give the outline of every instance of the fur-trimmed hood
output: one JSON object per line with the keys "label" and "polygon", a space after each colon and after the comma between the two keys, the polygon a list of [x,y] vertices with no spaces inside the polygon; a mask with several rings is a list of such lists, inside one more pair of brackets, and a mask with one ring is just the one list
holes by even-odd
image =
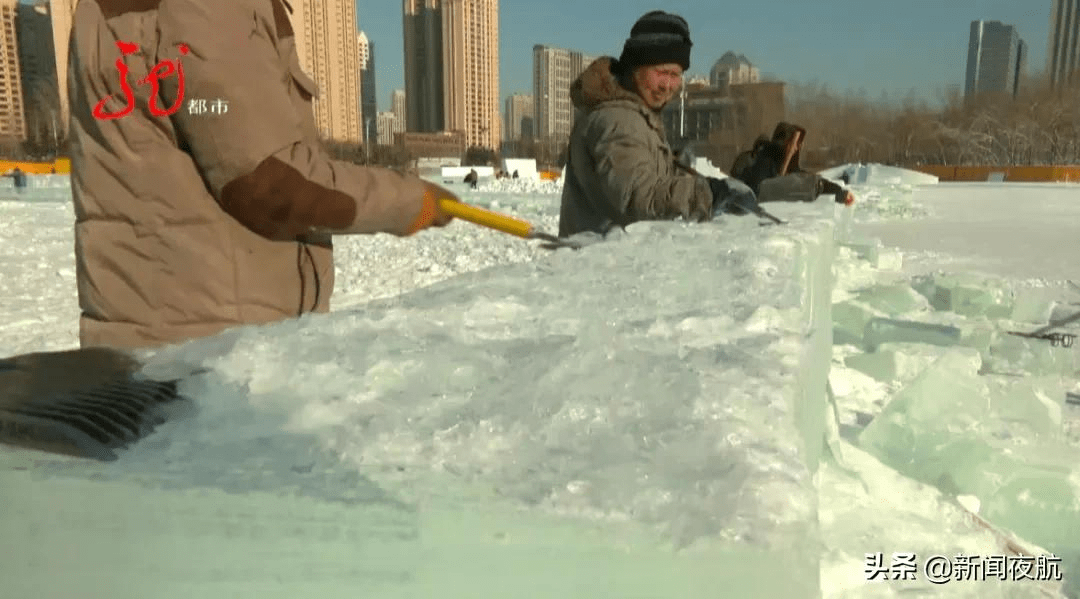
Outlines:
{"label": "fur-trimmed hood", "polygon": [[597,59],[571,84],[570,95],[573,105],[580,110],[591,111],[601,104],[614,100],[624,100],[633,102],[647,109],[648,108],[637,94],[624,88],[619,82],[611,68],[618,62],[614,58],[606,56]]}

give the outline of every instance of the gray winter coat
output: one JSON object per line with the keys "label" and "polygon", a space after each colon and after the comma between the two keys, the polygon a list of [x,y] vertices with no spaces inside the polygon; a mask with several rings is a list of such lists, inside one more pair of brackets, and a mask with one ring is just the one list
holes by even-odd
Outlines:
{"label": "gray winter coat", "polygon": [[561,206],[559,234],[564,237],[588,230],[604,234],[616,226],[624,226],[641,220],[667,220],[681,216],[694,222],[711,219],[712,195],[706,178],[690,176],[676,166],[674,154],[667,143],[660,115],[645,105],[636,94],[620,86],[611,70],[612,58],[604,57],[597,60],[571,85],[571,99],[579,112],[570,139]]}

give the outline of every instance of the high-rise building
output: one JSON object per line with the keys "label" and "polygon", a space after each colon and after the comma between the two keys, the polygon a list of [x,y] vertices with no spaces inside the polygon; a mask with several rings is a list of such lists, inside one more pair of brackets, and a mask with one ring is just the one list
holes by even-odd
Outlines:
{"label": "high-rise building", "polygon": [[404,90],[396,89],[392,92],[391,104],[393,113],[398,119],[403,126],[406,121],[407,105],[406,98],[406,94]]}
{"label": "high-rise building", "polygon": [[17,14],[19,4],[18,0],[0,0],[0,54],[0,140],[9,141],[21,141],[25,139],[26,134],[21,71],[18,56]]}
{"label": "high-rise building", "polygon": [[1025,59],[1025,47],[1015,27],[996,21],[972,21],[970,28],[969,45],[964,93],[965,97],[983,93],[1005,93],[1015,96],[1018,90]]}
{"label": "high-rise building", "polygon": [[325,139],[341,142],[359,143],[362,138],[359,54],[356,50],[356,3],[352,0],[298,0],[291,3],[294,9],[292,20],[296,38],[296,44],[302,67],[315,81],[319,88],[319,96],[313,100],[315,121],[320,134]]}
{"label": "high-rise building", "polygon": [[532,95],[515,94],[506,98],[504,114],[506,121],[504,137],[506,141],[516,141],[533,137],[533,118],[534,104]]}
{"label": "high-rise building", "polygon": [[361,117],[363,121],[363,137],[365,142],[377,140],[378,131],[377,124],[377,95],[375,73],[375,60],[374,43],[369,41],[365,33],[361,31],[357,35],[361,77]]}
{"label": "high-rise building", "polygon": [[407,129],[412,132],[462,131],[467,145],[495,149],[501,132],[498,97],[499,77],[498,32],[498,0],[403,0]]}
{"label": "high-rise building", "polygon": [[393,111],[384,111],[378,113],[377,119],[378,125],[378,143],[381,145],[391,145],[395,143],[395,135],[404,132],[404,124]]}
{"label": "high-rise building", "polygon": [[19,4],[17,12],[17,42],[26,134],[26,139],[40,145],[55,147],[63,136],[63,121],[60,111],[59,80],[57,73],[56,53],[54,47],[53,26],[48,2],[36,2],[32,4]]}
{"label": "high-rise building", "polygon": [[363,30],[357,32],[357,40],[359,67],[362,70],[366,70],[368,66],[368,62],[370,55],[370,41]]}
{"label": "high-rise building", "polygon": [[1080,67],[1080,0],[1053,0],[1050,18],[1046,69],[1052,84],[1064,83],[1074,80]]}
{"label": "high-rise building", "polygon": [[576,51],[542,45],[535,45],[533,51],[533,63],[534,135],[542,139],[558,142],[569,136],[573,122],[574,110],[569,93],[571,85],[596,58]]}
{"label": "high-rise building", "polygon": [[58,75],[58,90],[60,109],[59,115],[65,137],[70,125],[70,107],[67,89],[68,85],[67,78],[69,43],[75,8],[78,0],[48,0],[49,12],[52,22],[53,46],[55,51],[56,71]]}
{"label": "high-rise building", "polygon": [[710,71],[709,80],[709,86],[715,88],[722,88],[728,85],[760,82],[759,70],[753,66],[746,56],[728,51],[714,64]]}
{"label": "high-rise building", "polygon": [[441,0],[404,0],[404,21],[403,25],[405,86],[407,95],[406,131],[431,132],[442,130],[443,123],[442,4]]}

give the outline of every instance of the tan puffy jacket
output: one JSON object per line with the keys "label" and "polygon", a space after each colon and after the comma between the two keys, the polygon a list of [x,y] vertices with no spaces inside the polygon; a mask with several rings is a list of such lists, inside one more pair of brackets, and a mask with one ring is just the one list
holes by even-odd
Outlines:
{"label": "tan puffy jacket", "polygon": [[[318,92],[314,83],[300,68],[287,4],[280,0],[82,0],[75,11],[70,52],[69,87],[78,294],[81,308],[80,339],[83,346],[148,347],[209,335],[233,326],[264,323],[327,310],[334,282],[331,233],[409,233],[419,218],[424,191],[421,180],[389,171],[330,160],[318,146],[311,101]],[[120,59],[129,71],[127,79],[135,100],[130,114],[105,120],[92,114],[99,101],[111,96],[101,109],[113,115],[128,105],[116,63]],[[138,83],[164,60],[180,60],[184,87],[176,73],[162,78],[156,97],[150,82]],[[189,110],[193,102],[221,108],[218,99],[227,102],[225,111]],[[178,110],[167,116],[153,115],[151,106],[165,111],[179,102]],[[117,41],[138,45],[134,53],[123,55]]]}
{"label": "tan puffy jacket", "polygon": [[593,62],[571,86],[571,99],[579,111],[570,140],[561,207],[559,234],[564,237],[588,230],[604,234],[614,227],[627,225],[637,221],[671,219],[681,216],[689,220],[699,221],[711,219],[712,195],[706,178],[690,176],[676,166],[674,155],[667,143],[660,115],[646,106],[637,95],[621,87],[611,71],[612,58],[604,57]]}

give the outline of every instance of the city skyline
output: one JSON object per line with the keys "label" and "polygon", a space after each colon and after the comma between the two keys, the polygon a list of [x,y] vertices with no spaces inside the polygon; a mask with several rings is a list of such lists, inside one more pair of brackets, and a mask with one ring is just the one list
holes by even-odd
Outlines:
{"label": "city skyline", "polygon": [[[763,75],[791,83],[819,82],[838,92],[863,90],[873,99],[886,92],[895,99],[914,89],[918,96],[934,102],[943,90],[964,88],[969,28],[972,20],[997,20],[1015,25],[1021,37],[1028,43],[1028,71],[1034,75],[1045,68],[1051,0],[1017,3],[1013,0],[959,0],[946,3],[914,0],[899,11],[852,0],[819,0],[810,5],[794,4],[778,15],[764,15],[754,6],[733,5],[717,12],[714,3],[701,0],[669,0],[660,8],[683,15],[690,23],[694,47],[689,75],[707,76],[713,63],[729,50],[746,56]],[[532,47],[537,44],[566,48],[593,55],[617,55],[636,17],[658,7],[655,1],[626,0],[616,13],[603,6],[551,0],[539,5],[509,0],[502,0],[500,10],[500,102],[512,94],[532,94]],[[379,90],[403,88],[402,2],[357,3],[359,28],[382,50],[376,76]],[[379,111],[389,110],[389,97],[379,93]]]}

